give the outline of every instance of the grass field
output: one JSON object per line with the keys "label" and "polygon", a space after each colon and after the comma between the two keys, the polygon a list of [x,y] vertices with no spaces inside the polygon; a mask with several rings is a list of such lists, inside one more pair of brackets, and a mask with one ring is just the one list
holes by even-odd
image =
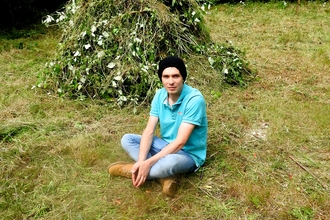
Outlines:
{"label": "grass field", "polygon": [[132,114],[132,109],[118,109],[97,101],[87,101],[63,100],[44,90],[32,89],[39,73],[54,55],[59,36],[54,32],[43,34],[35,33],[29,37],[12,40],[0,39],[0,213],[1,219],[302,219],[330,219],[330,23],[330,4],[303,1],[299,8],[294,4],[279,2],[263,4],[250,3],[234,5],[220,5],[212,8],[205,17],[214,42],[230,41],[237,47],[245,51],[251,67],[257,70],[258,80],[250,84],[247,88],[225,87],[219,82],[219,77],[196,56],[187,61],[189,76],[188,83],[203,91],[208,105],[209,129],[207,164],[195,174],[181,176],[178,194],[172,199],[161,194],[161,186],[155,181],[148,182],[139,189],[134,188],[128,179],[108,177],[107,167],[111,162],[129,159],[120,146],[120,137],[126,133],[141,133],[147,120],[149,110],[146,106],[139,108],[137,114]]}

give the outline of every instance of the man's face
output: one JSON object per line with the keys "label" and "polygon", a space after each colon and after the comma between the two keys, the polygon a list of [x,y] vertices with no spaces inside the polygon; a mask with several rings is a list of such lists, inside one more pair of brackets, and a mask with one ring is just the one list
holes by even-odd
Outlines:
{"label": "man's face", "polygon": [[164,87],[167,91],[169,95],[179,96],[182,90],[184,84],[184,80],[180,73],[178,69],[174,67],[169,67],[165,69],[164,70],[162,74],[162,82]]}

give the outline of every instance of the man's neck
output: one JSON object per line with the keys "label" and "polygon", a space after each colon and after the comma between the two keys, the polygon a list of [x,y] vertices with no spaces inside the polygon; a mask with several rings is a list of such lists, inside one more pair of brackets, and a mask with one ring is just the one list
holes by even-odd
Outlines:
{"label": "man's neck", "polygon": [[176,103],[179,98],[179,96],[169,95],[168,96],[168,102],[170,106],[171,106]]}

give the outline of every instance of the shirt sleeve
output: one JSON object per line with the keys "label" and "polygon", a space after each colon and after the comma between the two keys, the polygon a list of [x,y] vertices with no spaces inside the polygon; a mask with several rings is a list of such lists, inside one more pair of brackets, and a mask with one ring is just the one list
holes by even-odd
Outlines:
{"label": "shirt sleeve", "polygon": [[152,101],[151,105],[151,109],[149,114],[150,116],[154,116],[159,118],[159,104],[160,90],[158,90],[155,95]]}
{"label": "shirt sleeve", "polygon": [[202,122],[206,114],[206,104],[204,99],[203,96],[199,95],[195,95],[197,96],[194,96],[188,101],[185,112],[184,113],[182,122],[193,124],[199,126],[203,125],[202,124]]}

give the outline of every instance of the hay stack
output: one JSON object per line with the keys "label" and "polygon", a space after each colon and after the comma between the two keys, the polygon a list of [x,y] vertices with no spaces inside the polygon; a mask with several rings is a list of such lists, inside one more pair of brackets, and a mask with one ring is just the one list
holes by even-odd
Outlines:
{"label": "hay stack", "polygon": [[[162,58],[169,55],[185,57],[189,54],[194,53],[214,55],[213,63],[220,57],[212,45],[212,50],[208,50],[206,45],[211,44],[209,35],[203,24],[202,13],[197,3],[192,0],[183,1],[179,0],[174,1],[170,0],[159,1],[153,0],[85,0],[77,1],[71,0],[62,12],[58,12],[56,18],[49,16],[45,19],[46,23],[56,22],[61,28],[63,32],[62,39],[58,49],[57,55],[40,78],[39,86],[51,85],[60,95],[75,98],[101,98],[122,105],[126,103],[138,104],[145,101],[149,102],[160,83],[156,73],[158,61]],[[222,64],[217,67],[222,69]]]}

